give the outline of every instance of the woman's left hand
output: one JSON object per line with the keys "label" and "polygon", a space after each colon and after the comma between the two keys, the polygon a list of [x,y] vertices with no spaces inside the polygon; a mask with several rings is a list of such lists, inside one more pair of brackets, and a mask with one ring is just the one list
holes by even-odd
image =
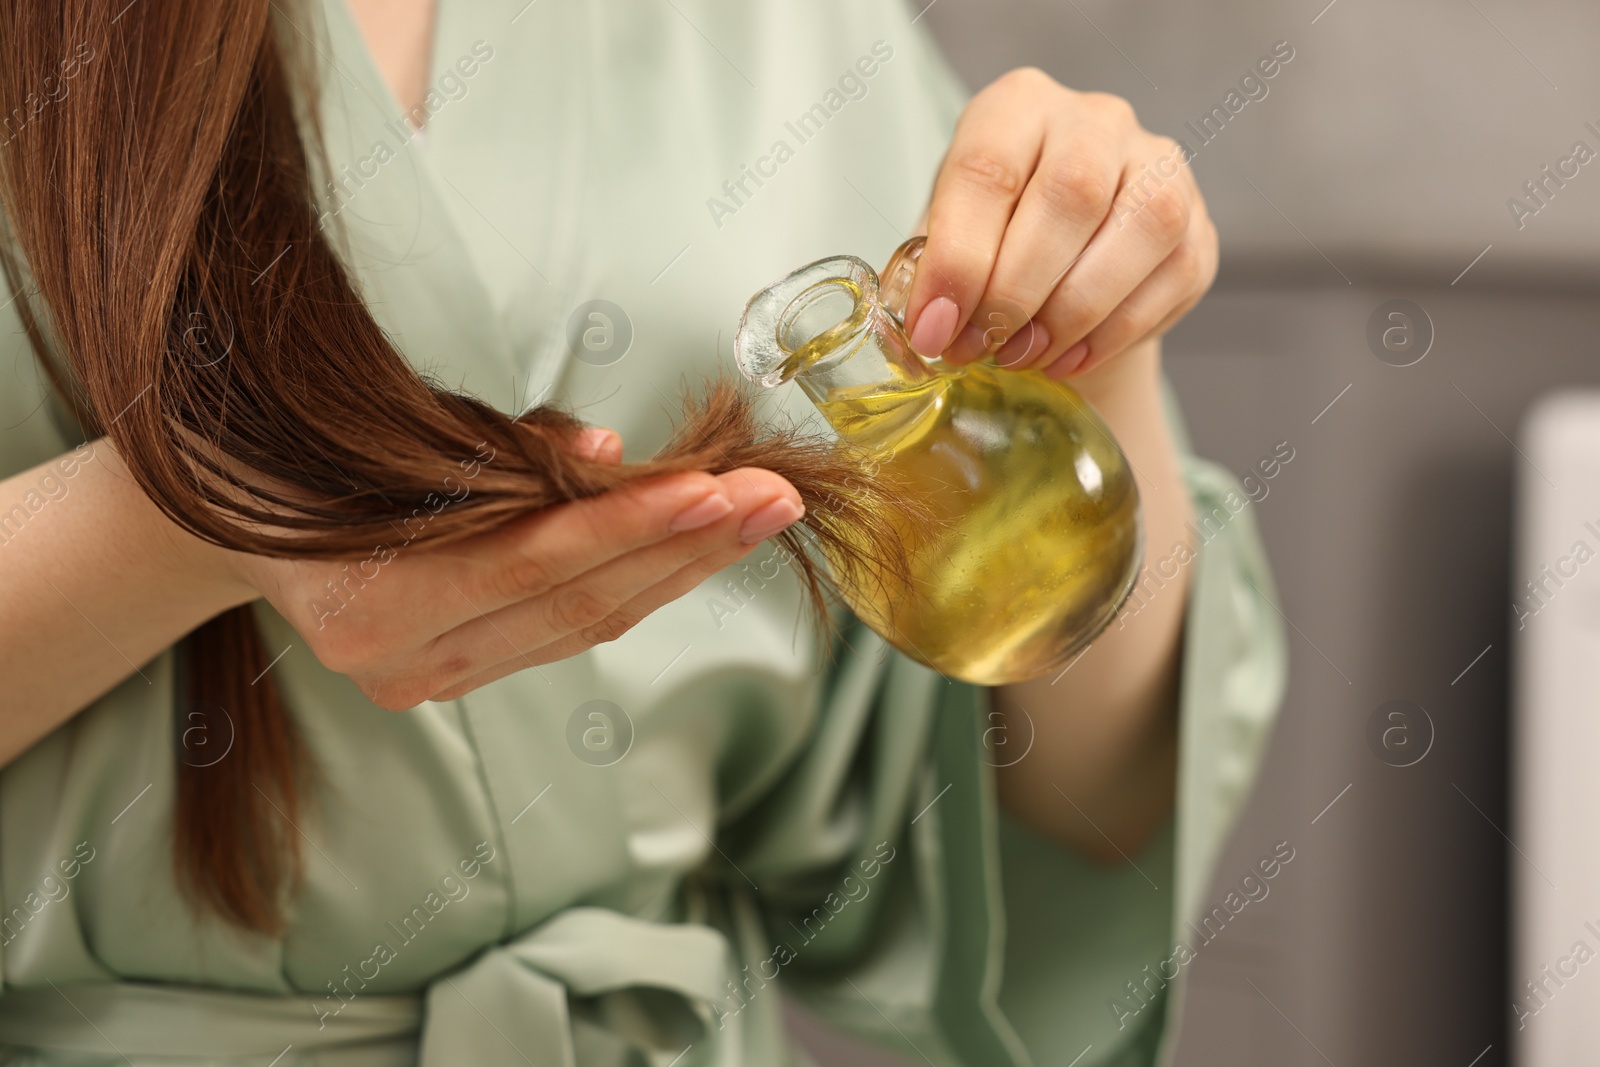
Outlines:
{"label": "woman's left hand", "polygon": [[1110,94],[1073,92],[1034,68],[1010,72],[977,94],[964,110],[939,173],[928,213],[928,243],[919,264],[906,316],[914,349],[961,364],[993,353],[997,364],[1013,369],[1040,369],[1056,380],[1097,367],[1133,345],[1166,331],[1201,298],[1215,276],[1218,258],[1217,234],[1178,143],[1143,130],[1128,103]]}

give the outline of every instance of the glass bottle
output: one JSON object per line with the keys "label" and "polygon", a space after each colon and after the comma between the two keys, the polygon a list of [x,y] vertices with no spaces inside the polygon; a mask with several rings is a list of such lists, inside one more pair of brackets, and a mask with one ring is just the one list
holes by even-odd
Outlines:
{"label": "glass bottle", "polygon": [[987,359],[963,367],[922,359],[909,346],[902,318],[924,239],[917,236],[899,247],[881,279],[866,262],[851,256],[831,257],[803,267],[751,298],[739,325],[734,354],[743,375],[766,387],[794,379],[844,441],[867,454],[867,469],[895,479],[930,506],[932,522],[885,514],[908,549],[913,588],[887,589],[878,584],[840,590],[856,614],[900,651],[948,676],[987,686],[1015,682],[1062,670],[1111,621],[1131,590],[1142,561],[1142,528],[1137,487],[1127,462],[1103,421],[1076,391],[1037,372],[1003,370]]}

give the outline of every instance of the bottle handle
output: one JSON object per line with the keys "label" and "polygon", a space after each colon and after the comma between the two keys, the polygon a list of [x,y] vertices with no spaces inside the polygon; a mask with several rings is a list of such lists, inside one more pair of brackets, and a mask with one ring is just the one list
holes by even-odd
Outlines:
{"label": "bottle handle", "polygon": [[882,306],[891,313],[899,324],[904,328],[904,318],[918,263],[926,245],[926,235],[918,235],[907,240],[898,247],[879,276],[879,300]]}

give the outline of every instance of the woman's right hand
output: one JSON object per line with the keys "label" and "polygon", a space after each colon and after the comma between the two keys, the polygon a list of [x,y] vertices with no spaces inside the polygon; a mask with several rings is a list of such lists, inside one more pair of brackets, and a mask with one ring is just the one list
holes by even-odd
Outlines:
{"label": "woman's right hand", "polygon": [[[398,711],[428,700],[450,700],[516,671],[568,657],[623,634],[656,609],[681,596],[802,516],[799,494],[784,478],[764,469],[744,468],[717,475],[697,471],[668,475],[532,514],[491,532],[442,547],[418,545],[397,549],[388,562],[370,564],[363,575],[344,563],[237,556],[240,574],[292,624],[322,664],[353,679],[372,703]],[[612,438],[591,447],[621,455]]]}

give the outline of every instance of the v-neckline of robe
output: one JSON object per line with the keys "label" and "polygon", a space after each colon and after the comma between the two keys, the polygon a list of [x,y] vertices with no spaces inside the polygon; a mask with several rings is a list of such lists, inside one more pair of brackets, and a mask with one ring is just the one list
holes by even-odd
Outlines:
{"label": "v-neckline of robe", "polygon": [[[407,258],[401,262],[352,264],[365,289],[398,266],[409,266],[428,276],[449,276],[449,299],[436,299],[419,308],[409,302],[387,301],[368,290],[369,305],[416,368],[442,378],[446,387],[463,388],[504,411],[516,413],[536,391],[531,380],[536,374],[547,386],[559,380],[566,362],[555,352],[533,360],[517,358],[480,258],[476,255],[449,198],[456,196],[472,211],[482,214],[439,168],[440,115],[430,115],[428,140],[416,142],[399,103],[384,80],[346,0],[325,0],[321,6],[328,50],[317,49],[324,71],[321,106],[327,128],[347,134],[343,145],[328,137],[329,166],[335,174],[352,161],[354,146],[374,137],[383,142],[400,141],[394,152],[407,158],[416,180],[415,231],[436,230],[425,258]],[[447,0],[438,0],[429,50],[429,87],[438,69],[454,9]],[[440,352],[417,344],[416,337],[439,333],[440,320],[448,321],[454,344]],[[450,353],[477,352],[479,367],[455,366],[456,378],[435,369],[441,364],[451,366]],[[330,119],[327,95],[337,81],[344,106],[342,119]],[[436,315],[431,328],[418,330],[419,316]],[[397,223],[395,218],[384,218],[368,230]],[[410,254],[417,242],[416,234],[403,251]]]}

